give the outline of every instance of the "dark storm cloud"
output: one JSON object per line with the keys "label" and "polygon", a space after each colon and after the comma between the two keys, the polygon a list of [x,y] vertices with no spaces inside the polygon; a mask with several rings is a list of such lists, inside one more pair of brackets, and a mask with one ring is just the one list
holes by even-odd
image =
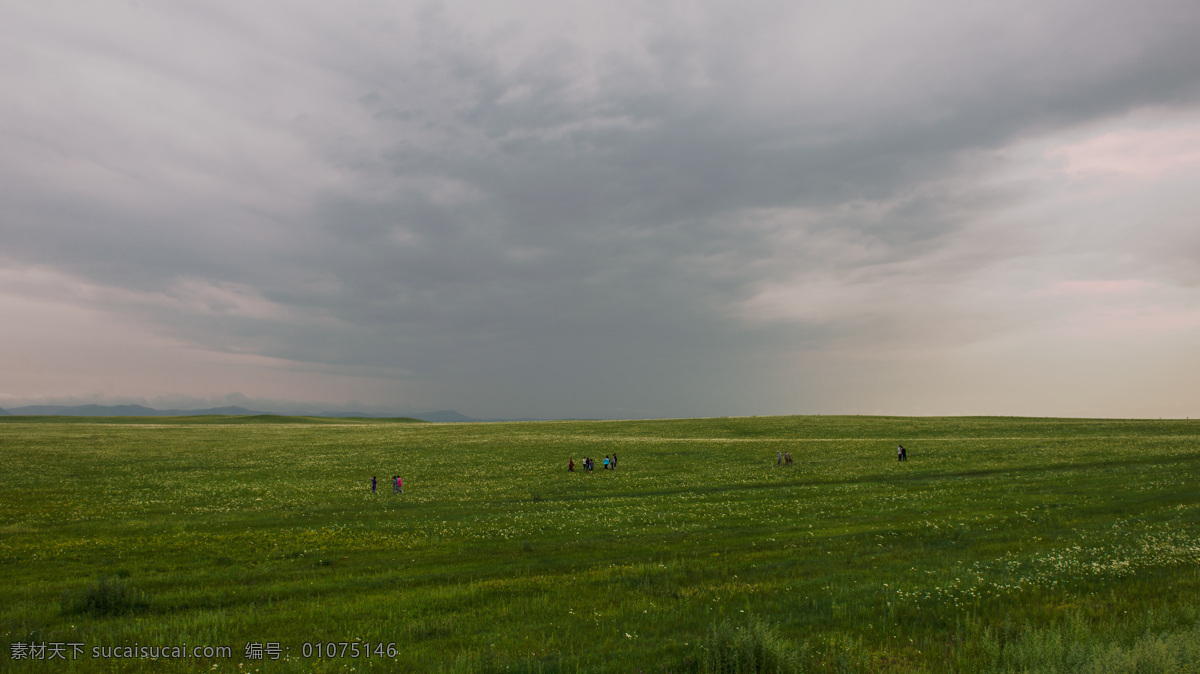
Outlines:
{"label": "dark storm cloud", "polygon": [[807,277],[844,285],[885,282],[903,267],[905,282],[925,287],[950,282],[1005,250],[962,241],[963,226],[1021,196],[982,183],[1006,143],[1149,106],[1194,105],[1200,82],[1200,14],[1188,3],[1045,3],[990,9],[946,3],[758,7],[636,5],[561,29],[550,4],[489,16],[428,4],[396,10],[364,4],[342,8],[143,5],[97,22],[62,9],[7,11],[5,83],[2,257],[11,263],[47,267],[111,291],[91,300],[208,347],[342,367],[389,368],[440,381],[504,383],[533,403],[576,413],[629,389],[649,391],[638,405],[671,398],[717,404],[702,388],[750,385],[769,350],[802,347],[888,324],[889,311],[865,298],[859,316],[778,325],[742,321],[742,309],[766,284]]}

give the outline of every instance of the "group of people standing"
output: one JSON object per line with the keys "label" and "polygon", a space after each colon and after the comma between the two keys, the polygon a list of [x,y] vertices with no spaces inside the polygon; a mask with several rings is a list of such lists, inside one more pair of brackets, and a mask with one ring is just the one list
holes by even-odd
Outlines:
{"label": "group of people standing", "polygon": [[[605,470],[617,470],[617,454],[606,455],[603,460],[602,465]],[[595,460],[588,457],[584,457],[581,462],[581,468],[590,472],[595,470]],[[575,462],[571,456],[568,467],[568,472],[575,472]]]}
{"label": "group of people standing", "polygon": [[[391,480],[393,489],[393,493],[403,493],[403,482],[401,477],[397,475],[392,475]],[[371,492],[374,494],[377,490],[377,480],[376,476],[371,476]]]}
{"label": "group of people standing", "polygon": [[[777,451],[776,466],[793,465],[793,460],[789,452]],[[603,458],[602,465],[605,470],[617,470],[617,455],[614,453]],[[394,474],[391,478],[394,493],[403,494],[403,482],[401,477]],[[595,460],[585,456],[581,462],[581,468],[590,472],[595,470]],[[907,461],[907,452],[903,445],[897,445],[897,461]],[[371,476],[371,492],[376,494],[377,486],[377,477]],[[575,472],[575,461],[571,456],[568,466],[568,472]]]}

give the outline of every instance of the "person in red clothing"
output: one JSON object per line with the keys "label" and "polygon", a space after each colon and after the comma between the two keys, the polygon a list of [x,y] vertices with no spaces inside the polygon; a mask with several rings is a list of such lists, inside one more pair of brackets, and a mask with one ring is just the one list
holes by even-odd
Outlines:
{"label": "person in red clothing", "polygon": [[574,461],[572,456],[569,462],[568,472],[574,472],[574,465],[575,467]]}
{"label": "person in red clothing", "polygon": [[396,480],[396,492],[403,494],[403,482],[401,477],[397,475]]}

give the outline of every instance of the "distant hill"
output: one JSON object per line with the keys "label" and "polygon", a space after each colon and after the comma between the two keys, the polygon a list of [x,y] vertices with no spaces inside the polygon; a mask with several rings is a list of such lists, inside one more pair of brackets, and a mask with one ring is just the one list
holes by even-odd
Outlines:
{"label": "distant hill", "polygon": [[410,415],[415,418],[431,422],[500,422],[533,421],[546,420],[531,417],[513,418],[472,418],[453,410],[444,410],[430,413]]}
{"label": "distant hill", "polygon": [[366,413],[355,411],[323,411],[315,413],[310,411],[291,411],[283,413],[275,413],[252,410],[237,406],[188,410],[173,409],[161,410],[140,405],[105,405],[90,404],[77,406],[37,405],[12,408],[7,411],[0,410],[0,415],[116,417],[128,416],[137,417],[198,416],[214,415],[231,416],[268,416],[383,419],[408,418],[437,423],[463,422],[532,421],[532,418],[512,419],[489,418],[483,419],[470,417],[453,410],[442,410],[420,414],[378,413]]}
{"label": "distant hill", "polygon": [[[227,416],[248,416],[277,415],[273,413],[252,410],[237,406],[188,410],[173,409],[161,410],[140,405],[105,405],[89,404],[74,406],[48,405],[36,405],[13,408],[7,411],[0,409],[0,414],[7,415],[114,417],[129,416],[146,417],[222,415]],[[504,419],[476,419],[452,410],[442,410],[428,413],[403,415],[395,413],[366,413],[355,411],[323,411],[315,413],[308,411],[292,411],[278,416],[342,418],[397,418],[404,417],[431,422],[463,422],[504,421]]]}
{"label": "distant hill", "polygon": [[11,414],[2,408],[0,408],[0,415],[8,415]]}
{"label": "distant hill", "polygon": [[39,405],[14,408],[7,413],[14,415],[48,415],[71,416],[187,416],[210,415],[260,415],[266,413],[235,406],[194,410],[159,410],[139,405],[116,405],[108,406],[91,404],[75,406]]}
{"label": "distant hill", "polygon": [[[453,410],[442,410],[426,413],[403,415],[409,418],[418,419],[423,421],[444,423],[449,422],[472,422],[495,421],[508,421],[504,419],[480,419],[469,417]],[[289,413],[298,416],[314,416],[334,418],[392,418],[398,415],[394,413],[367,413],[356,411],[323,411],[316,413],[301,412]]]}
{"label": "distant hill", "polygon": [[423,414],[412,415],[416,418],[432,422],[463,422],[480,421],[452,410],[442,410]]}

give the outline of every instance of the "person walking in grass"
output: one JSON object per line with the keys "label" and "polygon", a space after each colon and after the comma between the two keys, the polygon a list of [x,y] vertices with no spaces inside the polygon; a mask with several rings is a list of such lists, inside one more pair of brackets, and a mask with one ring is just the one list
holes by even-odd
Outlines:
{"label": "person walking in grass", "polygon": [[574,461],[572,456],[569,461],[568,472],[574,472],[574,468],[575,466]]}
{"label": "person walking in grass", "polygon": [[403,494],[403,482],[401,477],[397,475],[396,480],[396,489],[398,493]]}
{"label": "person walking in grass", "polygon": [[904,450],[902,445],[898,445],[897,452],[897,461],[904,461]]}
{"label": "person walking in grass", "polygon": [[603,467],[606,471],[607,470],[609,469],[610,459],[608,455],[606,455],[606,456],[603,460]]}
{"label": "person walking in grass", "polygon": [[372,494],[376,494],[377,483],[376,476],[372,476],[371,481],[371,490]]}
{"label": "person walking in grass", "polygon": [[399,488],[398,484],[399,476],[393,475],[391,479],[394,494],[399,492]]}
{"label": "person walking in grass", "polygon": [[777,464],[776,462],[777,467],[782,465],[782,452],[778,450],[777,451]]}
{"label": "person walking in grass", "polygon": [[907,450],[901,444],[900,446],[901,460],[906,462],[907,458]]}
{"label": "person walking in grass", "polygon": [[793,462],[789,452],[785,452],[787,453],[784,453],[784,464],[787,465],[792,465]]}
{"label": "person walking in grass", "polygon": [[612,454],[611,469],[615,471],[617,467],[617,456],[614,452],[614,454]]}

